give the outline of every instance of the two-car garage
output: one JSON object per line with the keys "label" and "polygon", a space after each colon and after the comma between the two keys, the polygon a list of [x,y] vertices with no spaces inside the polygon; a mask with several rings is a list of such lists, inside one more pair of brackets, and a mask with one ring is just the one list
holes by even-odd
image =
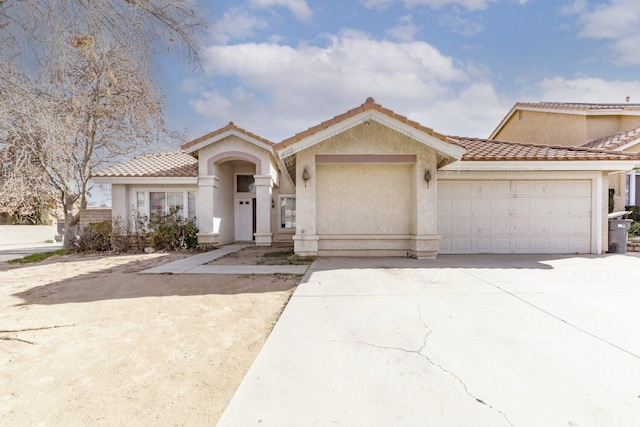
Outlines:
{"label": "two-car garage", "polygon": [[499,253],[592,253],[592,180],[452,180],[440,179],[438,183],[438,231],[441,236],[439,254]]}

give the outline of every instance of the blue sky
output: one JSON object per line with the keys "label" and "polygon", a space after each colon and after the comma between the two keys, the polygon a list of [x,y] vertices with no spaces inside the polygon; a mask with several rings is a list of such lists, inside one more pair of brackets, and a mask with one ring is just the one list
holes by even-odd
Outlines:
{"label": "blue sky", "polygon": [[378,102],[444,134],[487,137],[516,101],[624,102],[626,96],[640,104],[640,2],[636,0],[341,0],[259,0],[211,1],[197,0],[208,25],[204,40],[203,69],[194,71],[171,56],[159,56],[160,79],[167,101],[167,125],[194,138],[231,122],[276,142],[363,103],[369,95]]}

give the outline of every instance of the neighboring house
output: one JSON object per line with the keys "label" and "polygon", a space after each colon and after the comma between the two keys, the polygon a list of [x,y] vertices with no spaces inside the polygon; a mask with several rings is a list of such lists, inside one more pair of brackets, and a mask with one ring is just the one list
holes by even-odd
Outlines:
{"label": "neighboring house", "polygon": [[130,219],[174,206],[186,217],[197,216],[200,243],[224,244],[236,241],[254,241],[258,246],[293,240],[295,252],[301,255],[340,256],[409,256],[426,259],[441,253],[600,253],[607,250],[607,192],[610,174],[628,171],[640,165],[640,154],[585,148],[563,147],[446,136],[381,106],[369,97],[364,104],[276,144],[232,124],[183,145],[182,152],[143,156],[95,174],[95,181],[112,184],[112,215]]}
{"label": "neighboring house", "polygon": [[[511,141],[545,144],[555,146],[571,146],[630,152],[640,152],[640,104],[623,103],[619,104],[599,104],[543,102],[539,103],[517,103],[505,117],[491,135],[489,139],[501,139]],[[610,176],[610,187],[615,190],[615,211],[622,211],[627,205],[640,205],[640,171],[635,170]]]}

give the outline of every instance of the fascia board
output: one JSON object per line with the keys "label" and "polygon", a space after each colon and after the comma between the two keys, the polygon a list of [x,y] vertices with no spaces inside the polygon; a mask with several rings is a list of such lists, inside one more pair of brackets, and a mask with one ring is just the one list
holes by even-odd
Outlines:
{"label": "fascia board", "polygon": [[235,129],[231,129],[213,137],[205,140],[195,145],[184,150],[187,153],[191,153],[199,150],[207,146],[230,136],[235,136],[245,141],[252,143],[258,147],[271,152],[272,151],[272,147],[254,138],[250,137],[243,133],[239,132]]}
{"label": "fascia board", "polygon": [[458,161],[445,166],[439,169],[445,171],[610,171],[628,171],[640,167],[640,161],[636,160],[606,161],[596,161],[593,160],[589,161]]}
{"label": "fascia board", "polygon": [[392,118],[376,110],[370,110],[358,114],[326,128],[307,137],[283,149],[278,151],[278,156],[282,159],[307,149],[323,141],[348,130],[354,127],[372,120],[422,143],[427,146],[449,157],[456,159],[460,159],[464,154],[466,150],[452,143],[447,143],[415,128]]}
{"label": "fascia board", "polygon": [[152,185],[156,184],[161,185],[197,185],[198,181],[198,177],[122,177],[93,177],[92,179],[95,183],[108,184],[144,185]]}

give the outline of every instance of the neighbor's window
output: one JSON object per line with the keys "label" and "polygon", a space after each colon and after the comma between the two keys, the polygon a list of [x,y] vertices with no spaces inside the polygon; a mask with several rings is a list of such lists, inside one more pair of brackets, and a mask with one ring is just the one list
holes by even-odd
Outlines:
{"label": "neighbor's window", "polygon": [[291,197],[285,196],[280,198],[280,227],[283,229],[291,229],[295,228],[296,224],[296,197]]}

